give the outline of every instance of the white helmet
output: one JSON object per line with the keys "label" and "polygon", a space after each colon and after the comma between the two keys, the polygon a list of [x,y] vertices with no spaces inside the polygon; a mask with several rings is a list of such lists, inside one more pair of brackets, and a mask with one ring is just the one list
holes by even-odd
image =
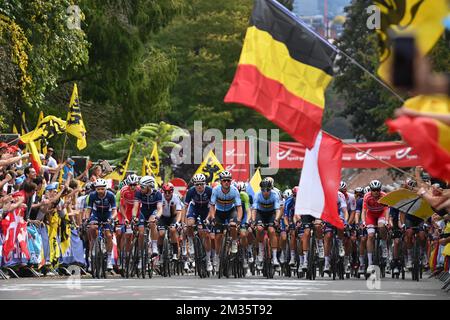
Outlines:
{"label": "white helmet", "polygon": [[138,178],[140,177],[135,174],[132,174],[128,176],[126,180],[126,184],[128,185],[133,184],[138,184],[140,179]]}
{"label": "white helmet", "polygon": [[286,189],[285,191],[284,189],[283,196],[285,199],[286,199],[290,197],[293,193],[291,189]]}
{"label": "white helmet", "polygon": [[199,183],[205,183],[206,181],[206,176],[204,174],[200,173],[199,174],[195,174],[192,179],[192,181],[194,184]]}
{"label": "white helmet", "polygon": [[378,180],[372,180],[369,185],[369,186],[371,190],[376,189],[381,189],[382,185],[380,181]]}
{"label": "white helmet", "polygon": [[347,188],[347,185],[345,181],[341,181],[340,184],[339,191],[340,191]]}
{"label": "white helmet", "polygon": [[220,180],[227,179],[231,180],[232,178],[232,174],[228,171],[223,171],[221,172],[220,172],[219,176]]}
{"label": "white helmet", "polygon": [[140,186],[144,188],[148,186],[153,189],[154,189],[156,184],[155,179],[154,177],[150,176],[144,176],[140,179],[139,184],[142,185]]}
{"label": "white helmet", "polygon": [[241,191],[245,192],[246,190],[246,183],[242,181],[241,181],[239,182],[238,183],[238,189],[241,193]]}
{"label": "white helmet", "polygon": [[106,187],[107,185],[107,184],[106,180],[99,178],[101,179],[97,179],[94,183],[93,186],[94,184],[94,188],[101,187]]}
{"label": "white helmet", "polygon": [[370,193],[370,187],[368,186],[367,185],[364,189],[364,194],[368,193],[369,191]]}

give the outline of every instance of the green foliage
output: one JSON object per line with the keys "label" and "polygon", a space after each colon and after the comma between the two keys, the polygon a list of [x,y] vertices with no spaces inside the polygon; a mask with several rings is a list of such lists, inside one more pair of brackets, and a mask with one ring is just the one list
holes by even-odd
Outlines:
{"label": "green foliage", "polygon": [[94,1],[83,0],[80,5],[86,14],[86,22],[85,29],[91,44],[89,65],[75,77],[83,81],[85,98],[100,106],[107,105],[114,105],[114,112],[108,124],[112,133],[129,132],[145,123],[161,119],[162,115],[170,109],[169,98],[169,90],[176,78],[176,66],[175,61],[150,45],[149,41],[158,30],[169,22],[183,7],[183,0],[126,0]]}
{"label": "green foliage", "polygon": [[113,163],[118,162],[124,157],[132,143],[134,144],[134,148],[130,162],[130,170],[136,170],[140,173],[144,156],[145,157],[149,158],[153,149],[154,143],[157,143],[159,155],[160,159],[169,158],[170,151],[175,147],[180,146],[176,143],[172,142],[172,134],[177,130],[182,130],[178,127],[161,121],[160,123],[148,123],[129,134],[124,134],[112,139],[104,141],[100,144],[105,151],[110,155],[114,154],[118,157],[112,160]]}
{"label": "green foliage", "polygon": [[[346,105],[341,115],[350,120],[352,131],[356,138],[370,141],[391,140],[392,136],[387,134],[384,121],[392,115],[394,109],[402,103],[366,73],[346,58],[342,56],[337,63],[340,70],[335,79],[334,86],[339,94],[344,98]],[[378,58],[377,34],[366,27],[367,15],[366,8],[372,4],[372,0],[354,1],[346,10],[348,16],[344,26],[345,30],[338,44],[339,48],[355,59],[369,71],[375,75],[379,63]]]}

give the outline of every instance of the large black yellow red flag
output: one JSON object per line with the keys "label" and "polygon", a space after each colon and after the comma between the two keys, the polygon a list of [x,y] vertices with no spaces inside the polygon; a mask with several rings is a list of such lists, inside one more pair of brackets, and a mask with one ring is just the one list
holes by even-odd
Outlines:
{"label": "large black yellow red flag", "polygon": [[259,112],[288,133],[294,138],[309,148],[313,147],[317,135],[321,128],[325,102],[324,92],[332,78],[332,66],[335,50],[313,33],[291,13],[275,0],[256,0],[245,39],[240,59],[233,82],[224,100],[227,103],[237,103],[245,105]]}
{"label": "large black yellow red flag", "polygon": [[414,35],[418,51],[423,55],[427,54],[435,44],[444,31],[444,25],[443,21],[449,12],[449,8],[447,0],[373,0],[380,10],[381,16],[380,27],[377,31],[379,40],[380,58],[380,65],[378,71],[379,76],[385,81],[389,83],[389,73],[392,56],[392,37],[403,34]]}
{"label": "large black yellow red flag", "polygon": [[20,139],[23,143],[28,143],[31,141],[37,140],[42,138],[49,139],[58,134],[63,134],[66,130],[66,121],[54,116],[47,116],[39,121],[35,129],[21,136]]}
{"label": "large black yellow red flag", "polygon": [[213,152],[213,150],[210,150],[208,154],[194,174],[198,174],[203,173],[206,177],[206,181],[207,183],[211,183],[215,181],[219,178],[219,173],[225,170],[224,168]]}

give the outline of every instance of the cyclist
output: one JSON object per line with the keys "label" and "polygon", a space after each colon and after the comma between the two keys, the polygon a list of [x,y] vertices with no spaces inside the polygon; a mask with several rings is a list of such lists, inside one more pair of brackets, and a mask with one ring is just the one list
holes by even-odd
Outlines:
{"label": "cyclist", "polygon": [[392,227],[391,232],[393,241],[394,241],[392,257],[391,266],[392,271],[394,276],[400,273],[401,263],[399,259],[399,250],[402,250],[400,246],[400,241],[402,237],[402,230],[400,224],[400,218],[401,212],[397,209],[390,206],[389,213],[390,224]]}
{"label": "cyclist", "polygon": [[287,189],[283,191],[283,197],[284,201],[285,201],[291,197],[293,193],[293,190],[289,189]]}
{"label": "cyclist", "polygon": [[[325,235],[324,240],[325,262],[323,271],[329,273],[330,271],[330,258],[332,242],[332,237],[333,233],[336,228],[326,221],[324,231]],[[350,272],[349,267],[349,251],[347,251],[348,245],[344,247],[344,230],[339,229],[337,232],[337,241],[339,252],[339,256],[344,257],[344,265],[346,269],[345,272],[348,273]],[[347,203],[344,194],[338,191],[337,203],[339,216],[344,223],[344,225],[347,225],[349,215],[347,209]],[[345,238],[348,243],[349,238]]]}
{"label": "cyclist", "polygon": [[89,197],[86,214],[89,218],[89,238],[90,252],[92,252],[94,242],[98,236],[98,227],[97,223],[102,222],[108,223],[105,230],[107,257],[107,269],[111,270],[113,268],[112,261],[112,251],[113,247],[112,236],[112,227],[111,222],[116,218],[117,214],[115,195],[110,191],[106,189],[108,183],[103,179],[97,179],[93,184],[95,191],[89,194]]}
{"label": "cyclist", "polygon": [[255,195],[252,211],[252,220],[257,224],[257,233],[256,237],[259,247],[257,259],[257,265],[259,269],[262,269],[263,256],[264,248],[263,243],[264,225],[268,225],[268,232],[272,249],[272,262],[274,266],[280,266],[277,257],[277,240],[274,227],[279,225],[281,216],[280,203],[280,198],[279,193],[274,190],[273,184],[271,179],[266,178],[260,182],[261,191]]}
{"label": "cyclist", "polygon": [[367,248],[368,264],[367,273],[372,273],[374,269],[373,260],[373,256],[375,232],[375,228],[378,227],[380,234],[381,241],[380,242],[382,250],[382,258],[386,259],[388,257],[387,244],[386,242],[387,236],[386,224],[388,224],[388,207],[378,202],[379,199],[385,195],[385,193],[381,191],[382,185],[380,181],[376,180],[372,180],[369,185],[371,191],[364,195],[362,218],[362,225],[367,227],[368,238],[367,239]]}
{"label": "cyclist", "polygon": [[[189,244],[191,248],[189,249],[190,253],[193,252],[192,240],[193,234],[193,227],[196,223],[198,219],[203,222],[207,218],[209,211],[209,205],[213,189],[209,186],[206,186],[206,175],[199,173],[201,174],[195,174],[192,180],[194,186],[190,188],[185,197],[185,204],[188,208],[187,213],[187,235]],[[207,271],[212,271],[211,256],[211,239],[210,230],[199,226],[199,234],[204,243],[207,259]],[[189,269],[187,260],[185,262],[185,269]]]}
{"label": "cyclist", "polygon": [[296,262],[296,236],[294,220],[295,206],[296,197],[298,192],[298,185],[292,189],[292,195],[286,199],[284,209],[284,219],[282,220],[282,224],[284,223],[285,228],[289,226],[290,240],[290,257],[289,266],[295,266]]}
{"label": "cyclist", "polygon": [[207,218],[208,221],[213,221],[215,225],[215,242],[216,254],[214,258],[214,265],[218,266],[219,262],[219,258],[221,251],[221,246],[223,234],[223,226],[228,220],[232,239],[231,253],[237,253],[237,225],[242,221],[242,206],[239,191],[233,186],[231,186],[232,174],[228,171],[222,171],[219,175],[220,181],[220,185],[216,186],[213,190],[211,197],[209,214]]}
{"label": "cyclist", "polygon": [[[426,249],[427,241],[426,231],[425,233],[426,226],[423,219],[410,214],[405,214],[404,212],[400,212],[400,218],[401,226],[405,231],[404,237],[407,250],[407,257],[406,268],[410,270],[412,269],[412,258],[414,229],[418,228],[419,232],[415,241],[419,241],[420,247],[420,256],[425,266],[427,263],[427,251]],[[417,187],[417,183],[411,179],[407,179],[405,186],[406,188],[412,191],[416,191]]]}
{"label": "cyclist", "polygon": [[172,183],[167,183],[162,186],[162,192],[164,193],[162,214],[158,222],[159,236],[158,242],[159,244],[159,250],[161,253],[162,249],[163,240],[165,236],[166,229],[169,228],[170,236],[170,242],[172,246],[172,250],[173,254],[172,260],[178,260],[178,236],[177,229],[180,225],[182,214],[183,204],[178,194],[174,194],[174,187]]}
{"label": "cyclist", "polygon": [[[359,248],[354,250],[359,250],[359,269],[358,274],[365,274],[365,255],[367,235],[367,231],[365,228],[361,227],[362,223],[361,219],[361,215],[363,207],[363,203],[365,191],[364,192],[365,188],[361,187],[357,187],[355,190],[356,205],[355,212],[355,227],[357,228],[356,232],[356,236],[355,238],[359,238],[360,242],[359,243]],[[355,240],[354,246],[356,246],[356,239]]]}
{"label": "cyclist", "polygon": [[[139,178],[136,174],[132,174],[127,177],[124,181],[123,186],[120,190],[120,206],[119,223],[123,225],[122,230],[116,230],[119,245],[118,248],[121,249],[125,247],[125,252],[130,252],[131,248],[132,236],[132,230],[128,226],[131,221],[133,217],[133,209],[136,201],[135,196],[136,191],[139,191]],[[121,237],[122,232],[126,232],[124,238]],[[119,255],[120,257],[120,250]]]}
{"label": "cyclist", "polygon": [[[159,255],[157,243],[158,237],[156,222],[162,216],[162,203],[163,205],[162,195],[159,191],[155,189],[156,184],[154,176],[144,176],[139,180],[140,190],[135,191],[135,202],[132,214],[133,218],[136,218],[139,210],[139,236],[138,241],[140,250],[143,250],[144,232],[144,225],[146,221],[150,223],[150,227],[152,244],[152,257]],[[137,266],[141,267],[140,260]]]}
{"label": "cyclist", "polygon": [[[354,194],[347,192],[347,185],[345,181],[341,181],[339,191],[344,195],[346,203],[347,204],[346,209],[348,213],[347,226],[349,233],[353,229],[355,221],[356,209],[356,199]],[[346,254],[344,260],[344,264],[346,269],[345,272],[350,274],[350,259],[349,255],[352,251],[352,246],[351,235],[346,231],[345,243],[345,250]]]}
{"label": "cyclist", "polygon": [[[249,196],[246,192],[246,188],[245,183],[241,181],[237,183],[237,188],[240,194],[242,206],[243,217],[241,222],[240,235],[240,242],[243,248],[243,252],[252,252],[253,233],[248,231],[249,227],[248,226],[251,219],[251,209]],[[243,268],[248,268],[248,262],[253,263],[253,256],[251,253],[247,259],[248,254],[244,254]],[[251,236],[248,235],[252,234]]]}

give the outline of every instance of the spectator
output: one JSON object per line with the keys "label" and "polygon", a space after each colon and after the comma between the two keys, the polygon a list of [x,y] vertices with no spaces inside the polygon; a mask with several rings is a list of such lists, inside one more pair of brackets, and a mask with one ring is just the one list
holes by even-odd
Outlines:
{"label": "spectator", "polygon": [[51,168],[56,168],[58,166],[57,162],[53,157],[54,149],[52,147],[48,147],[47,150],[46,156],[45,157],[47,161],[47,166]]}

